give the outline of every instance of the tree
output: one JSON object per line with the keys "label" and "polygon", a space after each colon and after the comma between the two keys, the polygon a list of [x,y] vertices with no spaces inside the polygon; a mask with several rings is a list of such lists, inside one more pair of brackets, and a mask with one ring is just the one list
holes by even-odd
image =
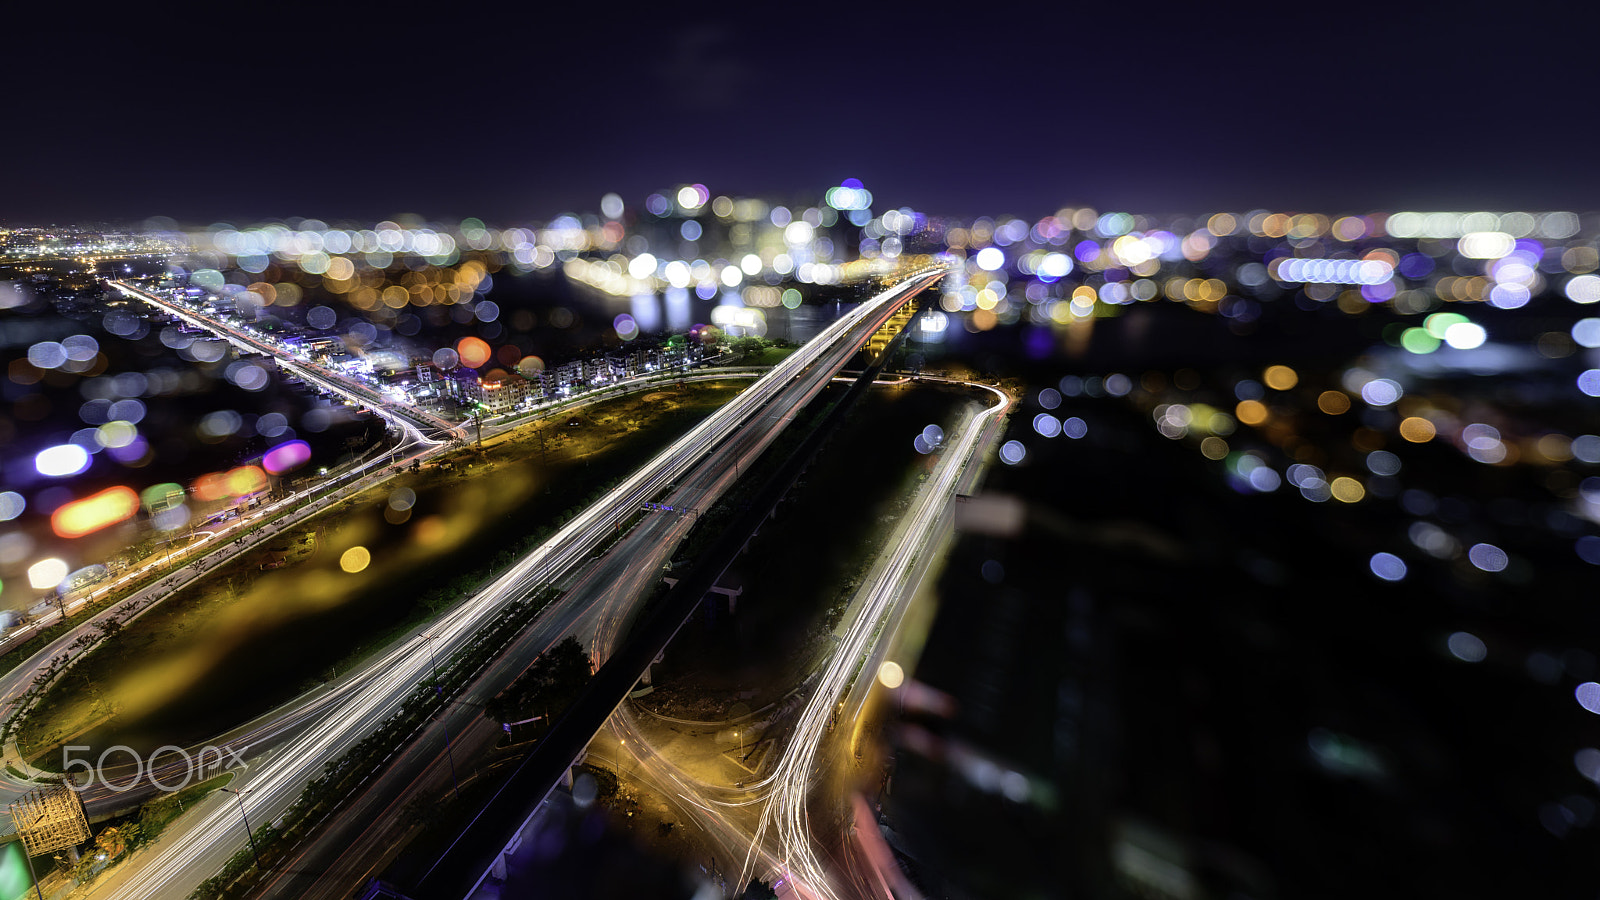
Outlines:
{"label": "tree", "polygon": [[536,660],[525,673],[485,706],[485,716],[498,721],[519,720],[534,715],[556,715],[575,699],[588,682],[591,674],[590,659],[578,639],[568,636]]}
{"label": "tree", "polygon": [[734,338],[729,344],[730,350],[743,356],[758,354],[766,350],[769,345],[763,338],[752,336]]}
{"label": "tree", "polygon": [[757,878],[753,878],[742,895],[742,900],[776,900],[777,895],[773,888]]}

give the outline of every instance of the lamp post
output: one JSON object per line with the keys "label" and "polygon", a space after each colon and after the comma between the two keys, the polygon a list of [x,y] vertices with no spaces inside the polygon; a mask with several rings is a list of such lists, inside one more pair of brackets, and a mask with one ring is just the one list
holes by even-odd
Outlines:
{"label": "lamp post", "polygon": [[[30,878],[35,889],[38,900],[44,900],[44,896],[42,892],[42,888],[31,861],[32,857],[25,843],[21,841],[21,837],[19,833],[19,843],[23,843],[23,855],[27,863]],[[45,814],[41,813],[31,824],[36,827],[45,817]],[[23,897],[27,896],[24,891]]]}
{"label": "lamp post", "polygon": [[245,808],[243,804],[242,797],[251,790],[247,788],[241,791],[224,787],[219,789],[236,797],[258,871],[262,868],[258,849],[253,836],[253,832],[249,823]]}
{"label": "lamp post", "polygon": [[[443,727],[446,740],[447,760],[451,771],[453,788],[457,799],[459,800],[459,784],[453,762],[453,753],[445,710],[442,707],[440,718],[441,726]],[[421,635],[428,646],[433,675],[433,685],[437,696],[442,696],[442,687],[439,683],[438,668],[432,642],[438,635],[425,633]]]}

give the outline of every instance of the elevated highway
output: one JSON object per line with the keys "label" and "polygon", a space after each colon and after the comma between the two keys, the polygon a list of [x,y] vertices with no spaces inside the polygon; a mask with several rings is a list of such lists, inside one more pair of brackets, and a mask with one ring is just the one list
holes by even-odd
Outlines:
{"label": "elevated highway", "polygon": [[[946,273],[941,267],[916,274],[848,313],[601,499],[477,594],[432,624],[431,629],[441,660],[472,644],[480,626],[510,603],[551,584],[615,534],[621,523],[648,501],[666,496],[670,506],[707,506],[866,343],[875,331]],[[242,777],[243,806],[252,821],[270,822],[282,815],[321,769],[399,710],[413,689],[428,678],[429,658],[421,636],[396,646],[370,663],[321,718],[268,757],[254,761]],[[534,654],[566,633],[576,633],[593,641],[620,628],[689,526],[685,518],[648,518],[597,565],[617,577],[589,580],[590,590],[570,590],[539,617],[508,655]],[[218,802],[200,810],[150,853],[128,865],[108,895],[121,898],[184,897],[244,845],[235,808]],[[285,870],[293,879],[268,886],[274,896],[345,896],[349,869],[371,871],[371,862],[358,859],[330,879],[299,880],[317,868],[291,863]],[[442,757],[416,753],[418,769],[395,775],[407,782],[435,768]],[[482,715],[456,706],[435,727],[463,726]],[[498,666],[497,677],[510,681],[521,669]],[[472,690],[499,690],[495,685],[478,684]],[[431,742],[431,731],[418,740]]]}

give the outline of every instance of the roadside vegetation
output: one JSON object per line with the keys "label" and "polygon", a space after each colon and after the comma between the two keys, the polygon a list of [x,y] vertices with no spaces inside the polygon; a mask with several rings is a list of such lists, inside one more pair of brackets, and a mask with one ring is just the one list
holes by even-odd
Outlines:
{"label": "roadside vegetation", "polygon": [[[737,700],[756,705],[788,692],[832,642],[829,637],[911,497],[939,460],[939,454],[920,455],[913,446],[914,437],[931,423],[951,431],[963,413],[988,402],[988,396],[960,386],[927,383],[876,386],[859,398],[798,483],[724,576],[723,585],[744,588],[733,616],[719,601],[681,631],[655,671],[652,705],[692,718],[713,718]],[[742,501],[735,492],[705,515],[706,531],[691,533],[682,554],[690,558]],[[780,438],[739,485],[759,483],[761,470],[779,463],[789,452]],[[797,426],[817,418],[842,394],[843,386],[831,386],[800,415]],[[839,497],[852,498],[848,508],[840,508]]]}
{"label": "roadside vegetation", "polygon": [[774,366],[798,349],[798,344],[792,341],[782,340],[771,340],[761,337],[749,336],[731,339],[728,344],[729,348],[735,356],[732,364],[737,365],[762,366]]}
{"label": "roadside vegetation", "polygon": [[[41,885],[53,895],[69,881],[77,887],[91,886],[95,880],[142,849],[155,843],[172,823],[184,812],[194,807],[214,791],[228,785],[234,777],[232,773],[224,773],[147,801],[131,811],[91,825],[91,840],[74,864],[59,864],[49,872],[41,871]],[[14,833],[5,838],[6,843],[18,839]]]}
{"label": "roadside vegetation", "polygon": [[231,562],[122,628],[55,680],[18,732],[25,755],[47,767],[61,743],[149,748],[165,743],[198,743],[339,675],[456,602],[573,517],[606,490],[743,389],[747,381],[678,384],[609,400],[519,429],[507,436],[465,447],[441,463],[402,473],[385,485],[347,500]]}
{"label": "roadside vegetation", "polygon": [[[398,712],[324,768],[323,773],[308,784],[288,810],[272,822],[253,831],[254,846],[242,848],[212,877],[201,884],[191,895],[191,900],[222,900],[245,897],[335,811],[395,759],[395,749],[408,743],[433,719],[442,714],[487,661],[497,655],[558,593],[550,588],[509,605],[477,633],[475,643],[439,662],[439,675],[413,690]],[[574,638],[570,647],[562,648],[562,661],[556,668],[564,679],[573,677],[573,658],[582,662],[587,681],[587,657]],[[443,814],[461,815],[462,807],[446,803]],[[572,691],[582,691],[581,682]]]}

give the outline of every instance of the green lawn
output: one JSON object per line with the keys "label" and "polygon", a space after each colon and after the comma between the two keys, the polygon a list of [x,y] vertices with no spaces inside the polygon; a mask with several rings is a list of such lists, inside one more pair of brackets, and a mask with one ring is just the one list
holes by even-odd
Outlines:
{"label": "green lawn", "polygon": [[799,348],[788,348],[770,347],[758,353],[748,355],[739,361],[741,365],[764,366],[775,366]]}

